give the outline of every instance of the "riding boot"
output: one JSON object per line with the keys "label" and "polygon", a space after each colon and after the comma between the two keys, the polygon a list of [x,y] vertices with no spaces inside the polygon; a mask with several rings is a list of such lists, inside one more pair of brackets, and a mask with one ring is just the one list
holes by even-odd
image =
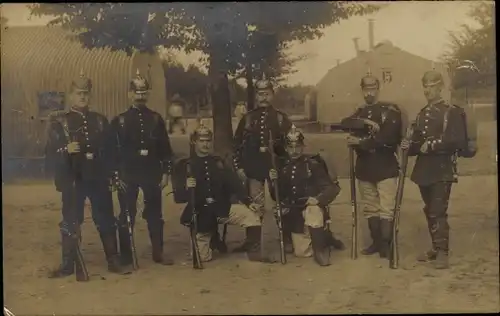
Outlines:
{"label": "riding boot", "polygon": [[246,228],[247,238],[249,245],[247,252],[248,259],[251,261],[256,261],[268,263],[274,263],[278,261],[273,258],[266,256],[262,256],[261,251],[261,240],[262,226],[252,226]]}
{"label": "riding boot", "polygon": [[68,276],[72,275],[75,271],[75,256],[76,254],[74,248],[74,242],[73,238],[65,234],[61,234],[62,240],[62,261],[59,267],[55,270],[50,272],[49,278],[59,278]]}
{"label": "riding boot", "polygon": [[120,261],[122,266],[125,266],[132,265],[132,252],[129,233],[128,228],[125,226],[120,226],[118,230],[120,254]]}
{"label": "riding boot", "polygon": [[120,264],[120,257],[118,254],[116,235],[115,231],[105,234],[100,232],[100,236],[105,254],[106,260],[108,264],[108,271],[115,273],[121,273],[122,271]]}
{"label": "riding boot", "polygon": [[159,264],[166,265],[173,265],[174,263],[172,259],[163,256],[163,247],[164,243],[163,236],[163,230],[164,222],[162,221],[159,223],[152,224],[148,223],[148,227],[152,248],[152,258],[154,262]]}
{"label": "riding boot", "polygon": [[372,244],[368,247],[367,248],[362,250],[361,253],[364,255],[372,255],[378,252],[379,251],[380,241],[380,218],[378,217],[372,217],[368,218],[368,225],[370,230],[370,234],[372,239]]}
{"label": "riding boot", "polygon": [[381,232],[379,248],[379,254],[381,258],[389,258],[390,246],[392,237],[393,221],[391,220],[385,219],[381,219],[380,224],[380,232]]}
{"label": "riding boot", "polygon": [[225,254],[223,253],[227,253],[227,246],[223,240],[222,239],[218,230],[217,228],[211,238],[210,243],[210,247],[212,250],[216,250],[220,253]]}
{"label": "riding boot", "polygon": [[330,266],[330,247],[327,239],[324,232],[324,228],[321,227],[319,228],[308,227],[311,238],[313,252],[314,254],[314,260],[321,266]]}
{"label": "riding boot", "polygon": [[335,237],[334,233],[327,229],[328,230],[324,230],[328,245],[336,250],[345,250],[346,247],[345,246],[343,242]]}

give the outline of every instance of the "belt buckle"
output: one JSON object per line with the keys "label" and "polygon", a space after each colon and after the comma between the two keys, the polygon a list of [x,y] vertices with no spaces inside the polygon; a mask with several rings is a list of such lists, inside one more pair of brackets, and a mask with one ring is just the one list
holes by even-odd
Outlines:
{"label": "belt buckle", "polygon": [[86,153],[85,155],[87,160],[93,160],[94,156],[94,154],[92,153]]}
{"label": "belt buckle", "polygon": [[141,156],[148,156],[148,150],[146,149],[141,149],[139,152]]}
{"label": "belt buckle", "polygon": [[210,197],[205,199],[207,200],[206,201],[207,205],[213,204],[215,201],[216,200]]}
{"label": "belt buckle", "polygon": [[262,154],[263,153],[267,151],[268,147],[260,147],[259,150]]}

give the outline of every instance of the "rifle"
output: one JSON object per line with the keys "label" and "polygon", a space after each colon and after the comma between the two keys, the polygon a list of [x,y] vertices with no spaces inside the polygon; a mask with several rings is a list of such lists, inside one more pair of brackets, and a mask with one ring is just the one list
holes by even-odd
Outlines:
{"label": "rifle", "polygon": [[[286,264],[286,256],[284,242],[282,211],[280,202],[279,193],[278,181],[277,178],[274,182],[274,189],[276,202],[277,214],[277,221],[279,233],[280,249],[280,259],[282,264]],[[277,170],[276,165],[274,147],[274,141],[271,130],[269,132],[269,151],[271,155],[271,162],[273,170]]]}
{"label": "rifle", "polygon": [[349,154],[350,176],[350,187],[351,195],[352,217],[352,232],[351,255],[351,259],[357,259],[358,253],[358,213],[356,199],[356,185],[354,159],[354,148],[351,146],[349,146]]}
{"label": "rifle", "polygon": [[[139,268],[135,243],[133,232],[132,222],[129,210],[129,206],[127,202],[127,198],[125,197],[126,193],[119,188],[117,188],[118,199],[124,201],[120,204],[124,207],[123,212],[125,214],[125,218],[129,237],[129,241],[131,249],[132,261],[132,266],[133,270],[138,270]],[[121,147],[119,135],[117,134],[116,136],[118,152],[120,152]]]}
{"label": "rifle", "polygon": [[[194,269],[203,269],[203,263],[202,263],[198,245],[196,237],[198,229],[197,213],[195,205],[196,200],[195,197],[195,188],[190,188],[190,202],[192,210],[192,221],[190,227],[190,234],[192,253],[192,261]],[[186,168],[188,177],[192,175],[190,163],[188,160]]]}
{"label": "rifle", "polygon": [[[71,227],[63,228],[62,231],[73,240],[73,247],[75,252],[74,257],[75,255],[75,274],[77,282],[84,282],[89,281],[89,274],[80,248],[81,234],[79,226],[77,222],[76,183],[78,177],[77,158],[78,158],[76,154],[70,154],[69,157],[70,169],[72,174],[71,187],[71,203],[72,217],[75,222],[74,232],[73,233]],[[67,121],[65,120],[62,125],[65,136],[69,144],[73,140],[70,134]]]}
{"label": "rifle", "polygon": [[[399,226],[399,222],[400,210],[402,202],[404,189],[404,184],[406,175],[408,160],[408,155],[409,149],[401,149],[400,154],[400,169],[394,211],[393,219],[392,236],[390,247],[390,255],[389,260],[390,268],[397,269],[399,264],[398,234]],[[410,141],[412,137],[414,128],[414,124],[411,124],[407,129],[406,134],[404,139]]]}

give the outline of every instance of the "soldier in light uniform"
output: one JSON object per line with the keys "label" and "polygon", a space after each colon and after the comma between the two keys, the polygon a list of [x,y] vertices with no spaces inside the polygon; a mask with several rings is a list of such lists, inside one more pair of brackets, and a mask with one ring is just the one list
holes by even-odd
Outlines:
{"label": "soldier in light uniform", "polygon": [[[210,246],[210,241],[218,224],[227,224],[238,225],[246,228],[247,237],[250,244],[247,250],[249,260],[254,261],[275,262],[269,259],[261,257],[260,250],[261,223],[258,212],[259,205],[254,203],[252,198],[248,196],[246,189],[233,171],[225,166],[222,158],[211,154],[213,133],[208,127],[200,125],[192,136],[193,152],[190,158],[181,159],[175,166],[174,193],[175,200],[179,203],[188,203],[181,216],[181,224],[189,227],[192,223],[192,211],[194,206],[197,213],[198,229],[196,237],[202,262],[212,260],[212,250]],[[195,191],[194,204],[191,202],[189,191],[193,187]],[[230,197],[234,194],[240,203],[233,204]]]}
{"label": "soldier in light uniform", "polygon": [[142,217],[146,220],[152,247],[152,258],[154,262],[170,266],[174,261],[163,256],[163,235],[164,222],[162,212],[162,190],[168,183],[171,172],[171,161],[173,153],[171,147],[164,120],[160,114],[146,107],[149,91],[149,82],[137,72],[137,76],[130,83],[129,89],[133,96],[133,104],[130,108],[113,119],[111,123],[112,130],[111,143],[115,151],[114,160],[115,171],[114,176],[115,182],[125,182],[126,189],[118,192],[121,210],[119,217],[120,226],[119,235],[122,264],[129,266],[132,262],[131,246],[129,241],[124,210],[128,209],[133,227],[135,221],[137,200],[140,187],[144,193],[144,209]]}
{"label": "soldier in light uniform", "polygon": [[[234,167],[241,181],[247,183],[251,197],[257,200],[265,200],[257,197],[264,196],[265,184],[265,180],[268,178],[271,167],[271,158],[269,150],[269,134],[271,131],[275,142],[275,151],[278,156],[285,155],[284,142],[284,137],[286,133],[290,128],[292,124],[287,115],[271,106],[274,94],[274,89],[272,83],[264,78],[256,82],[256,96],[258,107],[250,111],[242,116],[234,135],[234,154],[233,159]],[[244,243],[241,247],[235,249],[234,251],[239,252],[246,251],[248,243]],[[287,244],[291,243],[290,232],[287,225],[285,236],[286,234]],[[261,213],[264,207],[263,201],[260,208]]]}
{"label": "soldier in light uniform", "polygon": [[[279,171],[270,169],[270,179],[278,179],[278,191],[280,195],[280,202],[290,227],[294,254],[298,257],[310,257],[314,255],[315,261],[322,266],[330,265],[330,244],[331,233],[327,230],[326,223],[329,218],[328,205],[336,198],[340,191],[340,187],[334,170],[330,170],[331,174],[328,174],[325,161],[318,155],[303,155],[304,143],[304,135],[293,127],[286,136],[287,156],[282,162]],[[274,189],[271,194],[275,200]]]}
{"label": "soldier in light uniform", "polygon": [[349,146],[354,146],[356,153],[355,175],[358,182],[361,199],[364,205],[364,215],[368,222],[372,243],[368,248],[362,250],[362,254],[369,255],[377,253],[383,258],[387,258],[392,234],[392,227],[397,187],[397,179],[399,172],[399,164],[396,156],[397,148],[402,138],[402,114],[397,105],[385,102],[378,102],[380,84],[377,78],[369,73],[361,81],[361,88],[366,104],[357,109],[354,114],[342,121],[341,125],[348,125],[349,119],[361,119],[368,128],[369,132],[362,135],[349,135],[347,141]]}
{"label": "soldier in light uniform", "polygon": [[71,109],[53,118],[49,131],[49,137],[46,148],[48,161],[54,166],[56,191],[61,192],[62,200],[62,221],[59,226],[62,234],[62,263],[58,269],[52,273],[50,277],[61,277],[70,275],[74,273],[76,253],[71,238],[78,238],[80,234],[80,227],[84,219],[84,204],[86,197],[90,200],[93,220],[99,232],[108,264],[108,270],[117,273],[121,272],[117,250],[116,227],[110,188],[110,172],[107,162],[109,152],[105,148],[105,136],[109,131],[109,123],[105,116],[89,109],[90,94],[92,86],[91,80],[84,76],[83,71],[79,78],[72,82],[70,95]]}
{"label": "soldier in light uniform", "polygon": [[432,249],[418,257],[418,261],[432,261],[437,269],[446,269],[449,265],[448,259],[449,251],[449,227],[447,219],[447,210],[452,184],[458,181],[456,165],[457,151],[464,149],[467,143],[464,119],[464,110],[459,107],[447,104],[441,97],[441,93],[444,86],[442,75],[438,72],[433,70],[425,73],[422,79],[424,93],[428,103],[418,114],[416,120],[416,125],[411,142],[402,141],[401,148],[409,148],[409,155],[418,156],[410,179],[419,186],[422,198],[425,204],[424,210],[432,243]]}

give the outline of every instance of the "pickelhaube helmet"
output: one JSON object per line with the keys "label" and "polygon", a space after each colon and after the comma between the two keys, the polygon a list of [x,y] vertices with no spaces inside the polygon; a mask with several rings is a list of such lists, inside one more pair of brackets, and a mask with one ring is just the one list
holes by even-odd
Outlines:
{"label": "pickelhaube helmet", "polygon": [[304,145],[304,135],[297,129],[295,125],[292,125],[292,126],[289,131],[286,135],[286,145],[293,145],[291,144],[300,145]]}
{"label": "pickelhaube helmet", "polygon": [[360,85],[362,89],[379,89],[380,85],[379,79],[377,77],[373,76],[370,70],[370,68],[367,73],[361,80]]}
{"label": "pickelhaube helmet", "polygon": [[213,136],[213,133],[211,129],[201,122],[200,122],[198,126],[195,130],[191,136],[191,140],[193,141],[201,139],[212,140]]}
{"label": "pickelhaube helmet", "polygon": [[129,90],[138,94],[143,94],[147,93],[150,88],[149,83],[145,78],[140,75],[140,71],[137,68],[136,77],[131,80]]}
{"label": "pickelhaube helmet", "polygon": [[81,69],[79,77],[76,80],[72,81],[71,88],[72,91],[79,91],[90,92],[92,88],[92,84],[91,80],[84,75],[83,69]]}
{"label": "pickelhaube helmet", "polygon": [[431,70],[426,72],[425,72],[422,78],[422,84],[426,86],[433,86],[438,84],[443,83],[443,77],[441,73],[435,70]]}
{"label": "pickelhaube helmet", "polygon": [[272,82],[267,79],[266,78],[265,73],[263,73],[262,78],[255,83],[256,90],[264,90],[269,89],[274,91],[274,88]]}

